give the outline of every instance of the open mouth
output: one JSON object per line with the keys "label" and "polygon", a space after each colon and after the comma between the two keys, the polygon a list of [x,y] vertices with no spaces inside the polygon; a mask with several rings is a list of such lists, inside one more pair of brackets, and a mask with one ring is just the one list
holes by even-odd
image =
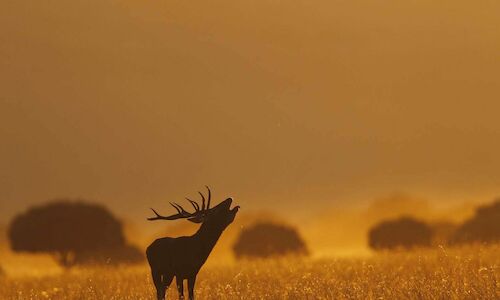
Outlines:
{"label": "open mouth", "polygon": [[234,211],[240,209],[240,206],[238,205],[234,206],[231,210],[231,205],[233,201],[233,198],[230,197],[225,200],[228,210]]}

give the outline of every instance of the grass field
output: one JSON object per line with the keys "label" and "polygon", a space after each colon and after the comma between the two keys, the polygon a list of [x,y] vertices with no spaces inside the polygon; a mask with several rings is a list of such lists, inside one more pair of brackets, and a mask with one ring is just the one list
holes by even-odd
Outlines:
{"label": "grass field", "polygon": [[[202,269],[198,277],[196,295],[198,299],[500,299],[500,246],[429,250],[406,253],[390,253],[380,254],[367,258],[355,258],[305,260],[289,259],[266,261],[245,262],[222,267],[210,266]],[[61,274],[42,277],[0,277],[0,299],[153,299],[154,291],[146,265],[120,268],[102,267],[75,269]],[[177,292],[172,284],[168,292],[168,299],[177,299]]]}

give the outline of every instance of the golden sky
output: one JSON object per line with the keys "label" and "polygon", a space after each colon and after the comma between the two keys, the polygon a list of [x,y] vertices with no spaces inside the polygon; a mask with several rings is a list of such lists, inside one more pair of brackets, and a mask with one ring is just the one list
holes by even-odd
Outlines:
{"label": "golden sky", "polygon": [[121,214],[142,220],[150,206],[165,208],[167,201],[181,200],[209,183],[216,197],[235,196],[243,208],[312,212],[351,201],[362,201],[399,191],[430,198],[461,201],[500,194],[500,121],[500,4],[493,1],[322,1],[278,1],[62,0],[34,1],[5,0],[0,5],[0,218],[7,218],[33,204],[60,197],[80,197],[105,203]]}

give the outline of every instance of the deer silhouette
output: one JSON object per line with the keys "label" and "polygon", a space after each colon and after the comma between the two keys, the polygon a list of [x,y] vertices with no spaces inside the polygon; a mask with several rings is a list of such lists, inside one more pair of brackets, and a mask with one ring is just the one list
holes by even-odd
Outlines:
{"label": "deer silhouette", "polygon": [[186,219],[195,223],[201,223],[200,227],[194,235],[174,238],[166,237],[155,240],[146,250],[147,257],[151,270],[153,281],[156,288],[157,296],[158,300],[165,298],[166,292],[172,281],[174,276],[176,277],[176,283],[179,294],[179,299],[184,299],[184,280],[188,280],[188,285],[189,299],[194,299],[194,288],[197,274],[205,262],[222,233],[228,225],[232,223],[240,207],[236,206],[231,209],[232,198],[228,198],[210,209],[211,192],[207,185],[208,195],[207,205],[205,207],[205,197],[201,192],[197,192],[201,195],[202,201],[201,206],[196,202],[186,198],[191,204],[196,212],[193,213],[187,212],[183,207],[175,203],[169,203],[177,210],[177,214],[166,216],[162,216],[158,212],[151,208],[155,215],[155,217],[148,218],[148,221]]}

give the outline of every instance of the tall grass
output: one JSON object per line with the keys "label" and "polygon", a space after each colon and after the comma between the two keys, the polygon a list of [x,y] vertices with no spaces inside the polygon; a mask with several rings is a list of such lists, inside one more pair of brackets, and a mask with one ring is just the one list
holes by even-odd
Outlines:
{"label": "tall grass", "polygon": [[[386,253],[363,259],[337,259],[303,260],[291,259],[245,262],[223,267],[209,267],[202,269],[198,277],[196,295],[198,299],[500,299],[500,246],[453,249],[423,250],[412,252]],[[146,266],[113,268],[100,267],[71,270],[60,275],[40,278],[27,277],[23,278],[0,278],[0,299],[153,299],[154,289]],[[168,292],[168,299],[177,299],[177,292],[172,284]]]}

